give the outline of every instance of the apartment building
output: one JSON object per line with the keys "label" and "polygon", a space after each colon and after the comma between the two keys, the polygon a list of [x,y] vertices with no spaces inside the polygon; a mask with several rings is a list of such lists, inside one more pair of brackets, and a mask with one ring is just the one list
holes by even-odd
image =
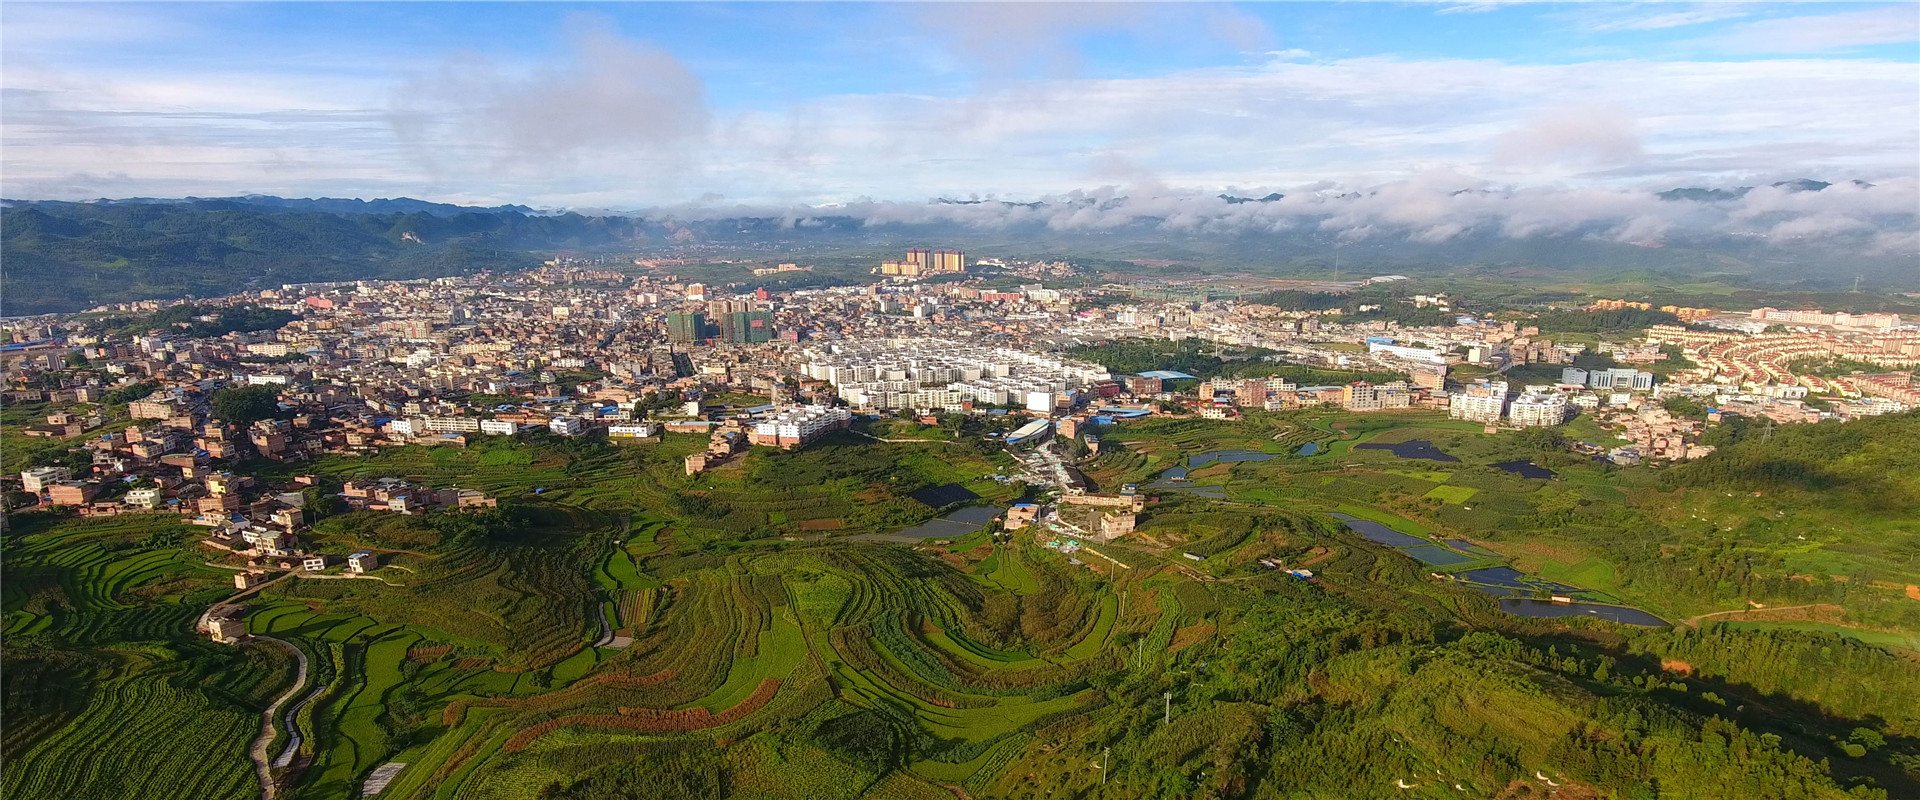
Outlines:
{"label": "apartment building", "polygon": [[1539,427],[1559,425],[1567,420],[1573,409],[1566,396],[1557,392],[1528,392],[1513,399],[1509,406],[1508,415],[1512,424],[1521,427]]}
{"label": "apartment building", "polygon": [[770,414],[757,423],[749,440],[756,445],[778,446],[787,449],[799,449],[833,431],[851,426],[852,414],[843,408],[824,406],[793,406]]}
{"label": "apartment building", "polygon": [[1505,412],[1509,385],[1503,381],[1481,382],[1466,387],[1450,396],[1449,417],[1479,422],[1491,425],[1499,422]]}

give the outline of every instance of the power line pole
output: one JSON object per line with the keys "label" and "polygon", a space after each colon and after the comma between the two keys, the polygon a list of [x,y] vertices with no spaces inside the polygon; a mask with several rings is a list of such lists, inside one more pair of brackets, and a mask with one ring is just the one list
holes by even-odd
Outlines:
{"label": "power line pole", "polygon": [[1102,775],[1102,787],[1106,784],[1109,770],[1111,757],[1110,752],[1110,747],[1103,748]]}
{"label": "power line pole", "polygon": [[1163,714],[1163,724],[1170,724],[1170,711],[1171,691],[1163,692],[1164,709]]}

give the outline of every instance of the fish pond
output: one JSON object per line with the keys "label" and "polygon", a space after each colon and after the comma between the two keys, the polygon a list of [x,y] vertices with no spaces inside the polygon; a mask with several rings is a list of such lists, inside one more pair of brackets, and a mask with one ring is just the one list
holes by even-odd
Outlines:
{"label": "fish pond", "polygon": [[1624,624],[1651,627],[1670,627],[1669,623],[1648,612],[1630,607],[1582,603],[1565,604],[1522,598],[1507,598],[1499,601],[1503,612],[1524,617],[1541,618],[1592,617]]}
{"label": "fish pond", "polygon": [[1459,459],[1441,450],[1430,441],[1422,440],[1413,440],[1391,444],[1371,443],[1354,446],[1356,450],[1383,450],[1391,452],[1398,457],[1406,459],[1421,459],[1447,463],[1459,463]]}
{"label": "fish pond", "polygon": [[[1545,618],[1586,616],[1625,624],[1664,627],[1667,623],[1651,613],[1631,607],[1590,603],[1557,603],[1513,595],[1544,590],[1556,595],[1571,596],[1583,591],[1577,587],[1531,577],[1511,567],[1502,565],[1452,573],[1450,577],[1463,585],[1498,598],[1502,611],[1519,616]],[[1395,549],[1428,566],[1443,568],[1482,562],[1496,556],[1484,548],[1462,539],[1444,539],[1439,543],[1393,530],[1381,523],[1341,513],[1331,513],[1350,529],[1370,541]]]}
{"label": "fish pond", "polygon": [[1529,461],[1523,460],[1519,461],[1510,461],[1491,464],[1491,467],[1525,478],[1534,479],[1550,479],[1556,477],[1556,473],[1551,470],[1539,466]]}
{"label": "fish pond", "polygon": [[876,535],[881,539],[947,539],[963,537],[978,530],[998,517],[1004,509],[997,505],[963,507],[942,516],[892,534]]}

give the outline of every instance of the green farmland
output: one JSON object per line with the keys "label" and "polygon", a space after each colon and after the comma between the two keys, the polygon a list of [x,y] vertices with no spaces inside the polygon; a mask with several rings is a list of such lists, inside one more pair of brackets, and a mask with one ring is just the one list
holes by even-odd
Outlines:
{"label": "green farmland", "polygon": [[[29,798],[260,797],[248,749],[264,709],[294,685],[294,647],[309,663],[291,733],[277,721],[273,751],[301,736],[291,764],[271,770],[283,799],[349,800],[382,765],[403,764],[379,797],[394,800],[596,800],[635,797],[848,798],[1547,798],[1547,777],[1574,798],[1888,798],[1913,796],[1920,738],[1920,662],[1900,649],[1918,625],[1901,586],[1920,580],[1901,560],[1909,522],[1871,514],[1867,494],[1837,508],[1882,538],[1813,526],[1805,487],[1731,489],[1733,477],[1599,466],[1538,435],[1488,435],[1430,413],[1356,415],[1310,409],[1227,422],[1163,419],[1118,424],[1082,467],[1099,487],[1149,483],[1189,455],[1232,448],[1276,457],[1211,466],[1197,479],[1223,496],[1157,488],[1133,535],[1068,554],[1048,548],[1044,529],[906,544],[870,540],[942,513],[910,498],[915,489],[952,483],[1003,503],[1024,491],[988,478],[1012,469],[1011,457],[941,427],[891,423],[887,443],[848,434],[792,454],[762,448],[694,477],[680,467],[705,436],[620,445],[539,437],[459,448],[406,448],[303,466],[326,480],[391,476],[488,492],[499,508],[414,515],[340,512],[312,525],[322,552],[381,551],[378,580],[284,578],[244,601],[251,644],[216,646],[191,631],[200,612],[231,594],[231,577],[174,517],[68,518],[40,512],[16,515],[4,537],[5,796]],[[1656,628],[1514,616],[1448,572],[1500,565],[1678,620],[1704,613],[1823,604],[1818,616]],[[1328,512],[1379,523],[1468,560],[1436,568],[1355,535]],[[1410,461],[1356,444],[1429,440],[1459,462]],[[1554,480],[1521,479],[1488,465],[1522,458],[1557,471]],[[1804,541],[1772,519],[1802,522]],[[1269,568],[1310,568],[1309,580]]]}

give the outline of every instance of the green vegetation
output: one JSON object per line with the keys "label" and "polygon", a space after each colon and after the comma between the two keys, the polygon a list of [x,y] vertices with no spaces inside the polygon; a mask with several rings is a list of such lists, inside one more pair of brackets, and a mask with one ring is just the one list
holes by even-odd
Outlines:
{"label": "green vegetation", "polygon": [[[489,492],[499,508],[419,514],[331,513],[310,531],[321,551],[380,550],[383,567],[369,580],[286,578],[247,601],[247,628],[305,652],[313,700],[293,716],[303,739],[283,797],[344,800],[381,764],[406,764],[381,796],[406,800],[662,797],[870,798],[997,797],[1230,798],[1527,797],[1554,781],[1569,797],[1878,798],[1910,796],[1920,784],[1920,662],[1880,647],[1916,630],[1909,601],[1914,415],[1741,438],[1710,459],[1662,470],[1612,468],[1570,453],[1557,431],[1496,434],[1430,413],[1356,415],[1318,408],[1225,421],[1151,419],[1119,424],[1084,469],[1099,485],[1149,484],[1190,455],[1232,448],[1273,458],[1195,466],[1192,482],[1224,497],[1159,486],[1133,535],[1070,556],[1040,545],[1062,534],[1037,529],[907,546],[869,539],[934,516],[911,492],[952,482],[1001,502],[1021,491],[986,478],[1011,466],[966,429],[890,422],[887,443],[849,433],[795,453],[758,449],[722,468],[688,478],[679,467],[703,436],[624,445],[536,436],[456,448],[402,448],[299,466],[328,480],[384,475]],[[4,538],[6,785],[8,796],[125,797],[176,785],[203,797],[258,796],[245,749],[264,707],[292,682],[289,653],[273,645],[213,646],[190,633],[196,614],[231,591],[187,526],[155,516],[86,521],[37,512],[18,516]],[[1669,629],[1518,617],[1446,574],[1498,564],[1669,618],[1738,611]],[[1326,512],[1378,522],[1468,560],[1435,568],[1353,534]],[[1459,462],[1410,461],[1356,444],[1430,440]],[[1553,480],[1523,479],[1487,465],[1524,459],[1557,471]],[[1315,573],[1305,581],[1267,567],[1274,562]]]}
{"label": "green vegetation", "polygon": [[1091,346],[1073,348],[1066,353],[1071,357],[1100,364],[1115,373],[1130,374],[1154,370],[1175,370],[1203,379],[1218,377],[1282,377],[1302,385],[1336,384],[1355,381],[1383,382],[1408,379],[1406,373],[1359,370],[1329,370],[1267,361],[1262,358],[1276,353],[1260,348],[1231,348],[1190,339],[1176,342],[1129,339]]}
{"label": "green vegetation", "polygon": [[272,385],[223,388],[214,392],[210,398],[210,405],[213,417],[231,424],[244,426],[260,420],[270,419],[278,414],[278,392]]}
{"label": "green vegetation", "polygon": [[110,331],[124,335],[136,335],[154,331],[182,333],[197,338],[219,337],[229,333],[276,330],[297,318],[290,312],[251,305],[239,305],[217,309],[205,308],[191,304],[179,304],[143,317],[132,318],[115,316],[100,317],[89,320],[89,330]]}

